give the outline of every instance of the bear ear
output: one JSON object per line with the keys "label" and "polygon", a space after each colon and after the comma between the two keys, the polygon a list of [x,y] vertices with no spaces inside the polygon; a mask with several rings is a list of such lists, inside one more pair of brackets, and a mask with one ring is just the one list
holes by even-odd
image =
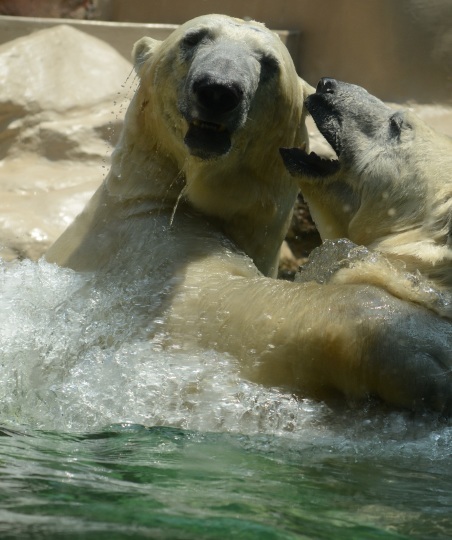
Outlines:
{"label": "bear ear", "polygon": [[135,70],[140,77],[142,69],[145,64],[152,56],[154,51],[161,42],[161,41],[153,39],[149,37],[143,37],[135,43],[132,52],[132,57],[134,65]]}

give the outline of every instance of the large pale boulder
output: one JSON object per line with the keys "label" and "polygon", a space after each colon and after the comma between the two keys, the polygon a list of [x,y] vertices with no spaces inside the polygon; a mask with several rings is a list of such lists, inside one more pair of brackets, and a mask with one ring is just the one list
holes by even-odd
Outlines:
{"label": "large pale boulder", "polygon": [[19,257],[38,258],[81,209],[101,181],[108,166],[109,155],[123,117],[122,102],[132,83],[128,78],[131,72],[131,65],[109,45],[69,26],[62,25],[39,31],[0,46],[0,74],[4,83],[0,90],[0,255],[7,259]]}

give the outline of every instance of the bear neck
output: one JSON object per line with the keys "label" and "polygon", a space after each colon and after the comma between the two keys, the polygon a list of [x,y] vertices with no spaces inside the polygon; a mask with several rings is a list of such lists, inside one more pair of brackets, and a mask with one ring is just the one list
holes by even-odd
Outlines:
{"label": "bear neck", "polygon": [[[291,213],[298,191],[297,187],[286,178],[285,172],[271,176],[275,182],[268,182],[269,175],[239,167],[228,172],[212,174],[212,165],[196,174],[191,166],[184,172],[175,163],[163,157],[160,152],[145,152],[128,144],[126,138],[116,147],[112,161],[112,166],[106,181],[108,197],[118,204],[108,204],[108,209],[119,208],[122,213],[127,206],[129,217],[141,215],[146,212],[166,212],[170,221],[172,215],[186,210],[188,205],[207,218],[242,251],[246,253],[264,275],[276,277],[280,248],[290,223]],[[240,187],[245,185],[249,187],[248,193]],[[276,191],[284,192],[284,197],[277,195]]]}
{"label": "bear neck", "polygon": [[[204,215],[214,219],[226,236],[232,240],[238,248],[252,258],[256,266],[263,274],[274,277],[277,271],[280,248],[290,224],[292,212],[298,192],[298,188],[281,164],[276,151],[274,159],[256,160],[248,155],[246,158],[237,152],[237,156],[231,155],[213,162],[186,161],[185,197],[193,207]],[[244,163],[257,163],[254,167]]]}

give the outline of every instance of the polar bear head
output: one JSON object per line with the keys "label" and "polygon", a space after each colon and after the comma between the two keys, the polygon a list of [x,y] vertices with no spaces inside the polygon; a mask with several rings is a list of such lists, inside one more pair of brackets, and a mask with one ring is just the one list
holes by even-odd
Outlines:
{"label": "polar bear head", "polygon": [[264,273],[274,273],[278,250],[287,229],[298,186],[287,172],[279,156],[279,147],[300,145],[308,141],[304,121],[304,99],[311,89],[297,74],[291,57],[278,36],[260,23],[236,19],[220,15],[207,15],[192,20],[179,27],[164,42],[145,37],[136,43],[133,54],[139,86],[127,112],[122,137],[113,157],[113,165],[107,184],[111,195],[129,199],[153,198],[156,204],[174,207],[178,200],[186,201],[198,211],[221,222],[221,226],[240,248],[249,254]]}
{"label": "polar bear head", "polygon": [[288,168],[299,179],[301,187],[323,239],[346,237],[357,243],[382,251],[392,259],[402,260],[409,271],[417,269],[440,284],[452,287],[452,140],[435,132],[410,110],[395,111],[359,86],[324,78],[319,82],[316,93],[307,98],[306,105],[320,131],[336,152],[338,160],[326,161],[313,153],[309,154],[300,149],[283,149],[282,154]]}
{"label": "polar bear head", "polygon": [[[226,156],[229,152],[238,153],[246,151],[241,144],[244,139],[248,143],[251,134],[267,140],[267,144],[271,144],[271,139],[292,125],[294,120],[297,128],[302,129],[301,121],[303,105],[299,101],[299,96],[305,94],[308,87],[296,74],[290,55],[276,34],[270,31],[261,23],[236,19],[221,15],[207,15],[191,20],[177,29],[163,42],[146,37],[136,43],[133,52],[136,70],[140,78],[147,109],[158,118],[173,137],[172,144],[184,154],[206,160],[210,160]],[[265,128],[273,128],[271,133]]]}

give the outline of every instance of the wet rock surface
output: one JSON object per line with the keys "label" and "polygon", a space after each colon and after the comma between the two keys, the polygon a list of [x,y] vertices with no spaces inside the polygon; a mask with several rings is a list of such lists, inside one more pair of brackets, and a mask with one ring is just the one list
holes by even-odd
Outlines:
{"label": "wet rock surface", "polygon": [[0,256],[8,260],[16,258],[38,258],[80,211],[100,182],[108,167],[109,156],[121,127],[124,110],[120,106],[122,87],[131,71],[131,65],[109,46],[102,42],[68,26],[56,26],[7,43],[0,47],[0,70],[6,83],[0,90]]}

